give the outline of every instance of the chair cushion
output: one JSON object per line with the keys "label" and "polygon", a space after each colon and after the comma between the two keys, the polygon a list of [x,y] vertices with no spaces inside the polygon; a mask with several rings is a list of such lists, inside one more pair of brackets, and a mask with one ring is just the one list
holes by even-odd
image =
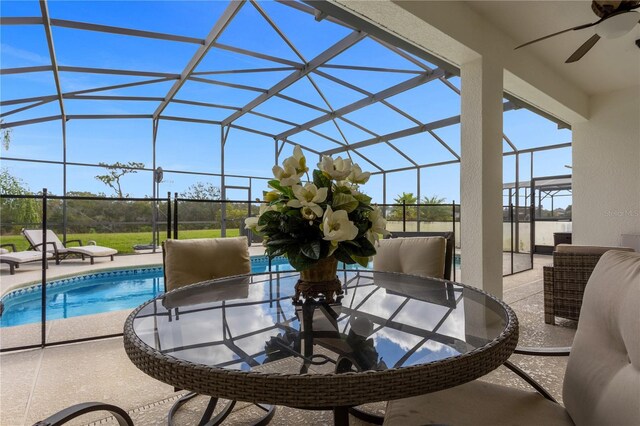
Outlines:
{"label": "chair cushion", "polygon": [[568,411],[577,424],[640,425],[640,254],[620,251],[609,251],[602,256],[589,279],[585,292],[581,314],[566,372],[563,391],[563,398]]}
{"label": "chair cushion", "polygon": [[600,255],[610,250],[627,251],[633,252],[635,250],[633,248],[625,247],[612,247],[598,246],[580,245],[562,244],[558,244],[555,249],[556,252],[563,253],[583,254],[584,255],[591,254],[596,255]]}
{"label": "chair cushion", "polygon": [[410,238],[398,238],[381,240],[373,260],[373,264],[374,270],[389,272],[397,272],[428,277],[443,278],[445,266],[446,240],[444,237],[412,237]]}
{"label": "chair cushion", "polygon": [[[67,251],[63,244],[57,236],[52,230],[46,230],[46,236],[48,244],[47,247],[47,251],[53,251],[52,246],[48,243],[54,243],[58,251],[63,253]],[[42,230],[23,230],[23,233],[29,242],[34,246],[42,243]],[[38,246],[35,250],[42,251],[42,246]]]}
{"label": "chair cushion", "polygon": [[195,239],[187,240],[166,240],[164,244],[165,256],[164,263],[166,281],[164,286],[169,290],[202,281],[230,276],[251,273],[251,265],[246,236],[234,238]]}
{"label": "chair cushion", "polygon": [[404,426],[434,424],[481,426],[487,425],[534,426],[574,425],[563,406],[547,400],[535,391],[526,391],[476,380],[466,384],[442,391],[400,400],[390,401],[387,406],[384,425],[400,425]]}
{"label": "chair cushion", "polygon": [[89,245],[85,245],[87,246],[70,247],[65,250],[65,252],[78,253],[90,256],[98,257],[115,255],[119,252],[115,249],[101,246]]}
{"label": "chair cushion", "polygon": [[[0,254],[0,258],[2,261],[16,263],[23,263],[35,261],[42,259],[42,252],[36,251],[24,251],[22,252],[12,252]],[[47,253],[46,257],[49,259],[53,257],[52,253]]]}

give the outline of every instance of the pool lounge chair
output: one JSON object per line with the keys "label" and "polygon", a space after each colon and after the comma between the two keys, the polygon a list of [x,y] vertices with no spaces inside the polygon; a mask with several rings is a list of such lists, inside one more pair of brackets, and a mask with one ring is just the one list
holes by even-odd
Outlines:
{"label": "pool lounge chair", "polygon": [[[0,263],[5,263],[9,265],[11,275],[15,275],[15,269],[19,268],[19,264],[40,261],[42,260],[42,253],[39,251],[28,251],[18,252],[14,244],[3,244],[0,248]],[[47,259],[53,258],[53,254],[47,252]],[[3,248],[5,247],[12,247],[11,251]]]}
{"label": "pool lounge chair", "polygon": [[[109,257],[113,261],[117,250],[106,247],[94,245],[83,245],[81,240],[73,240],[67,241],[67,244],[75,242],[80,246],[66,247],[52,230],[46,230],[47,245],[53,243],[48,251],[54,253],[57,265],[62,260],[72,255],[80,256],[83,261],[85,256],[90,258],[91,264],[94,264],[94,257]],[[42,230],[22,230],[23,234],[30,244],[30,249],[42,251]]]}

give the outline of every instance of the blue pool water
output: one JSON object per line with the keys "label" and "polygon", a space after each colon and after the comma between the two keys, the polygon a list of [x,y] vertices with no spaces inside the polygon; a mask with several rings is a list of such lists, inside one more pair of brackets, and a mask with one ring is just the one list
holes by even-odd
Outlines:
{"label": "blue pool water", "polygon": [[[47,320],[59,319],[134,308],[163,292],[164,284],[162,267],[117,270],[52,281],[47,283]],[[41,320],[41,285],[38,284],[11,292],[2,297],[3,311],[0,317],[0,327],[8,327],[38,322]],[[253,273],[268,272],[268,259],[264,256],[251,257]],[[275,258],[272,262],[272,270],[292,270],[285,258]]]}

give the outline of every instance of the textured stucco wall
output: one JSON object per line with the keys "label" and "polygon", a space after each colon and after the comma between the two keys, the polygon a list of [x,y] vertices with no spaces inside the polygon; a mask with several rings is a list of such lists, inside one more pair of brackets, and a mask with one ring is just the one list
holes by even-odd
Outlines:
{"label": "textured stucco wall", "polygon": [[[465,248],[467,257],[462,267],[466,283],[480,288],[501,298],[503,293],[502,278],[502,130],[503,125],[502,96],[503,69],[500,63],[482,58],[461,65],[461,167],[460,172],[462,213],[461,218],[461,243]],[[477,214],[463,214],[466,210]]]}
{"label": "textured stucco wall", "polygon": [[608,94],[595,96],[590,99],[590,121],[573,125],[573,244],[620,245],[620,234],[640,234],[640,85],[629,89]]}

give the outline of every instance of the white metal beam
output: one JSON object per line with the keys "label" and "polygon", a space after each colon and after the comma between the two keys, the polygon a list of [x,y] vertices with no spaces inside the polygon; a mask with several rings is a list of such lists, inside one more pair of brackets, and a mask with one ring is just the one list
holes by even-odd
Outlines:
{"label": "white metal beam", "polygon": [[157,119],[187,80],[191,74],[202,60],[213,45],[216,40],[239,11],[244,4],[244,0],[232,0],[207,36],[204,44],[199,47],[181,74],[179,78],[170,89],[164,99],[157,108],[153,114],[153,118]]}
{"label": "white metal beam", "polygon": [[227,125],[243,115],[248,111],[258,106],[289,86],[305,76],[322,64],[328,61],[356,43],[364,38],[366,34],[359,32],[353,32],[320,54],[309,62],[300,70],[294,72],[276,84],[265,93],[257,97],[244,106],[241,111],[238,111],[223,120],[223,124]]}
{"label": "white metal beam", "polygon": [[279,139],[287,137],[328,121],[334,118],[340,117],[347,114],[379,101],[398,94],[439,77],[444,72],[441,70],[435,70],[435,72],[422,74],[379,92],[369,97],[357,101],[339,109],[334,112],[330,113],[309,121],[297,127],[284,132],[278,135]]}
{"label": "white metal beam", "polygon": [[66,115],[64,105],[60,80],[59,75],[59,69],[56,56],[48,9],[48,6],[46,0],[40,0],[40,6],[45,34],[46,36],[51,63],[55,84],[57,92],[59,105],[61,114],[64,122]]}

